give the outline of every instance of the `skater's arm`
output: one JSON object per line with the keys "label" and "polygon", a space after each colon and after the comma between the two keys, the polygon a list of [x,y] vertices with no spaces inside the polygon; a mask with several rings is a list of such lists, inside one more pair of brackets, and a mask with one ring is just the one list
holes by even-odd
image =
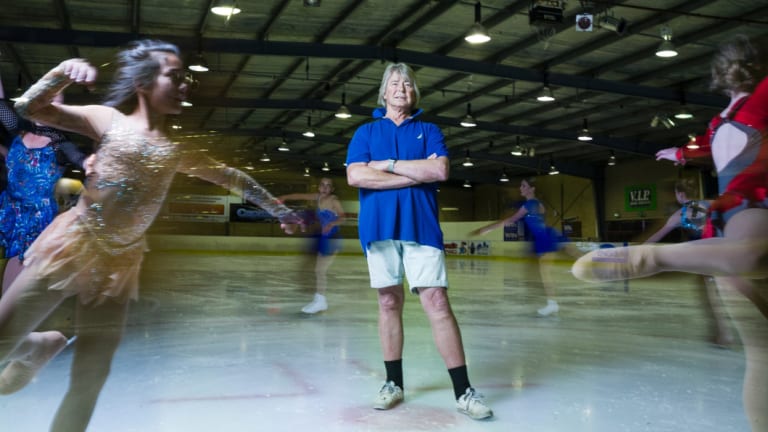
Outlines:
{"label": "skater's arm", "polygon": [[469,235],[482,235],[486,234],[491,231],[501,227],[508,224],[514,223],[523,218],[529,211],[523,206],[512,214],[495,222],[492,223],[472,231]]}
{"label": "skater's arm", "polygon": [[681,209],[678,209],[666,222],[663,226],[649,237],[644,243],[655,243],[659,241],[676,228],[680,226],[681,216]]}
{"label": "skater's arm", "polygon": [[292,194],[288,194],[277,197],[277,199],[283,202],[290,201],[304,200],[309,201],[313,201],[317,200],[319,193],[294,193]]}
{"label": "skater's arm", "polygon": [[97,141],[109,127],[115,110],[110,107],[96,105],[78,106],[62,104],[53,102],[54,97],[72,83],[84,85],[92,85],[96,78],[96,69],[82,59],[71,59],[63,62],[45,75],[16,100],[15,107],[16,111],[23,117],[58,129],[72,131]]}
{"label": "skater's arm", "polygon": [[281,227],[286,233],[292,234],[295,230],[297,224],[304,231],[304,222],[294,211],[283,204],[258,182],[247,174],[239,170],[228,166],[198,152],[192,151],[187,151],[183,154],[178,171],[200,178],[220,186],[242,197],[249,202],[262,208],[275,217],[281,222]]}

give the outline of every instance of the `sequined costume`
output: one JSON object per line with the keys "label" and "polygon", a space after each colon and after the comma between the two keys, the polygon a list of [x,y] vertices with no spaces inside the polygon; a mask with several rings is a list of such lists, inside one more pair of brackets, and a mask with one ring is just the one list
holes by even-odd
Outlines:
{"label": "sequined costume", "polygon": [[[97,149],[95,161],[77,205],[59,216],[49,225],[27,251],[24,271],[34,272],[39,280],[45,280],[50,290],[60,290],[67,294],[78,294],[82,303],[101,302],[108,298],[122,302],[138,298],[138,276],[143,254],[146,248],[145,233],[157,216],[176,171],[196,176],[238,193],[250,202],[260,206],[282,221],[296,222],[295,214],[288,208],[281,204],[258,183],[244,173],[216,162],[201,152],[183,148],[182,144],[163,138],[152,138],[141,135],[127,125],[126,117],[115,109],[110,129],[102,137]],[[61,80],[43,80],[33,86],[17,103],[16,108],[22,115],[33,101],[62,87]]]}
{"label": "sequined costume", "polygon": [[709,203],[705,201],[692,200],[684,202],[681,209],[680,226],[685,232],[689,240],[701,239],[706,222],[706,217],[709,207]]}
{"label": "sequined costume", "polygon": [[[715,116],[710,123],[707,133],[694,139],[700,148],[693,150],[684,147],[678,151],[677,158],[684,163],[686,159],[718,154],[727,157],[736,152],[723,166],[717,166],[719,189],[719,195],[710,208],[708,222],[703,234],[704,238],[722,234],[723,227],[733,215],[747,208],[768,208],[768,145],[764,144],[768,134],[768,78],[761,81],[753,93],[736,102],[725,116]],[[738,140],[728,142],[718,133],[732,127],[730,136],[739,136]]]}
{"label": "sequined costume", "polygon": [[[44,228],[51,222],[58,212],[58,207],[54,195],[56,183],[63,175],[66,163],[70,163],[82,168],[83,161],[86,156],[58,130],[48,127],[36,125],[20,118],[4,100],[0,100],[0,122],[6,130],[14,136],[10,144],[5,162],[7,169],[7,186],[0,195],[0,243],[4,248],[4,258],[17,257],[22,260],[27,249]],[[47,137],[51,140],[48,145],[38,148],[27,148],[22,141],[21,132],[28,132]]]}

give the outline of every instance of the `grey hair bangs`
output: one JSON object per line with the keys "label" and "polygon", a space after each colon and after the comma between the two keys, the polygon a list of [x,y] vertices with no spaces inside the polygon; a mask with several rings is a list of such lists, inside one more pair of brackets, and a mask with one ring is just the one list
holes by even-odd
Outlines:
{"label": "grey hair bangs", "polygon": [[411,82],[415,95],[414,108],[417,106],[420,100],[420,91],[416,79],[415,73],[411,67],[403,63],[390,63],[385,69],[380,86],[378,98],[378,104],[382,106],[386,106],[386,101],[383,99],[386,91],[387,83],[394,72],[399,73],[401,77]]}

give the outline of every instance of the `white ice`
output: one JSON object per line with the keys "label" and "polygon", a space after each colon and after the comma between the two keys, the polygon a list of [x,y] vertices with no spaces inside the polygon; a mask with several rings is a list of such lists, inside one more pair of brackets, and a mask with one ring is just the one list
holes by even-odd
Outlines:
{"label": "white ice", "polygon": [[[377,331],[376,292],[368,287],[368,275],[363,256],[339,256],[329,271],[328,311],[318,315],[302,315],[300,308],[312,299],[311,283],[302,287],[301,269],[306,269],[301,257],[230,253],[157,252],[146,255],[140,301],[132,306],[127,330],[88,430],[111,432],[369,431],[598,432],[656,432],[749,431],[740,400],[745,357],[738,343],[730,349],[716,348],[711,342],[711,322],[703,292],[693,276],[669,275],[626,283],[584,284],[569,276],[567,262],[555,267],[561,313],[556,317],[538,318],[535,311],[545,303],[543,291],[531,273],[535,267],[530,262],[479,258],[449,258],[450,297],[462,330],[471,381],[496,413],[491,421],[474,421],[456,411],[449,377],[435,348],[426,319],[415,296],[406,297],[404,358],[405,402],[391,411],[374,411],[370,405],[384,378]],[[13,395],[0,397],[0,432],[45,432],[66,387],[72,351],[67,349],[50,363],[28,387]],[[67,326],[68,308],[57,314],[61,326]]]}

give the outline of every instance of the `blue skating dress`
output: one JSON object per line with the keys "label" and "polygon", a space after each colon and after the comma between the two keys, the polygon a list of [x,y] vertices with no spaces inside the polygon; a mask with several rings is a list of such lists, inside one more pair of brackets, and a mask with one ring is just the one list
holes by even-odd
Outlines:
{"label": "blue skating dress", "polygon": [[527,213],[523,219],[525,226],[525,240],[532,242],[533,252],[537,255],[541,255],[545,253],[557,251],[560,248],[558,242],[562,240],[562,236],[553,228],[546,225],[544,215],[541,211],[541,205],[539,201],[535,199],[529,199],[522,205],[526,208]]}
{"label": "blue skating dress", "polygon": [[315,236],[316,243],[315,247],[318,253],[325,256],[332,255],[338,252],[341,248],[341,243],[339,240],[339,226],[337,225],[332,228],[329,232],[323,233],[324,228],[329,224],[337,220],[338,216],[332,209],[318,209],[316,215],[321,227],[320,232]]}

